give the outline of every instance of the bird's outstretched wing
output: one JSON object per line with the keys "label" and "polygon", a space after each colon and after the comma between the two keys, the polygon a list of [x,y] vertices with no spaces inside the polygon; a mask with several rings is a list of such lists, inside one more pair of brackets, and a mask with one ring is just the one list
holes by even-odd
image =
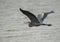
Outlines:
{"label": "bird's outstretched wing", "polygon": [[35,23],[39,23],[39,22],[36,16],[28,11],[24,10],[20,8],[20,11],[28,17],[31,21],[31,22]]}
{"label": "bird's outstretched wing", "polygon": [[48,15],[49,14],[54,13],[54,11],[49,11],[51,12],[45,12],[42,18],[42,21],[44,21],[44,20]]}
{"label": "bird's outstretched wing", "polygon": [[48,15],[49,14],[54,13],[54,11],[49,11],[51,12],[45,12],[43,16],[43,18],[41,14],[37,15],[39,16],[37,17],[40,23],[41,24],[42,24],[44,20]]}
{"label": "bird's outstretched wing", "polygon": [[40,13],[37,17],[40,23],[42,23],[42,15]]}

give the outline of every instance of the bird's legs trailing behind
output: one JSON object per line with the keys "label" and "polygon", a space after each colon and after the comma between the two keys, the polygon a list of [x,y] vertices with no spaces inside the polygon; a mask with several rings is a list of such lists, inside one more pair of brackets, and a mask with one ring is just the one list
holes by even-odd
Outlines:
{"label": "bird's legs trailing behind", "polygon": [[[41,18],[42,23],[44,20],[48,15],[48,14],[53,13],[55,12],[53,11],[49,11],[51,12],[44,13],[44,15],[42,19]],[[44,23],[40,24],[43,25],[51,26],[51,24],[42,24]]]}
{"label": "bird's legs trailing behind", "polygon": [[54,13],[54,11],[52,11],[44,13],[43,18],[41,14],[39,15],[37,16],[39,17],[37,17],[40,23],[40,25],[44,25],[51,26],[51,24],[45,24],[43,23],[44,19],[49,15],[47,14]]}

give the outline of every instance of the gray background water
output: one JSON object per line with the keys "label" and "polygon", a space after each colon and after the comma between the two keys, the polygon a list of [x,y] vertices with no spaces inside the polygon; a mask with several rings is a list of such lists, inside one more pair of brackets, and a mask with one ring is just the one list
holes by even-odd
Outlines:
{"label": "gray background water", "polygon": [[[0,0],[0,42],[60,42],[60,0]],[[49,23],[53,25],[49,27],[48,26],[44,26],[32,27],[28,27],[28,23],[26,22],[30,21],[28,18],[19,11],[19,8],[21,8],[29,11],[35,14],[35,15],[42,14],[45,12],[48,12],[52,10],[56,13],[54,13],[49,15],[48,18],[46,18],[44,22],[48,24],[49,24]]]}

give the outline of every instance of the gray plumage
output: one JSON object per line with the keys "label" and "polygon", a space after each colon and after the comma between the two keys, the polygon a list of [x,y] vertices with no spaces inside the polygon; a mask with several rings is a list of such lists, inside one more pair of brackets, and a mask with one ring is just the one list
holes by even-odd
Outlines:
{"label": "gray plumage", "polygon": [[55,12],[53,11],[45,13],[44,12],[44,16],[42,18],[41,15],[37,15],[39,16],[37,17],[32,13],[28,11],[24,10],[20,8],[20,11],[28,17],[31,21],[30,23],[29,21],[29,27],[35,26],[46,25],[50,26],[50,24],[43,24],[44,19],[46,18],[48,14],[53,13]]}

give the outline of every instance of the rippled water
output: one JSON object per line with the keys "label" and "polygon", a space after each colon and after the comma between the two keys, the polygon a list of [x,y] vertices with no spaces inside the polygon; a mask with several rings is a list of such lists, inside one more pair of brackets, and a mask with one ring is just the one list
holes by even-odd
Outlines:
{"label": "rippled water", "polygon": [[[60,0],[0,0],[0,42],[60,42]],[[44,22],[48,24],[49,24],[49,23],[53,25],[49,27],[48,26],[44,26],[32,27],[28,27],[28,23],[26,22],[30,21],[26,16],[19,11],[19,8],[21,8],[29,11],[35,14],[35,15],[42,14],[45,12],[48,12],[52,10],[56,13],[54,13],[48,16],[48,18],[46,18]]]}

